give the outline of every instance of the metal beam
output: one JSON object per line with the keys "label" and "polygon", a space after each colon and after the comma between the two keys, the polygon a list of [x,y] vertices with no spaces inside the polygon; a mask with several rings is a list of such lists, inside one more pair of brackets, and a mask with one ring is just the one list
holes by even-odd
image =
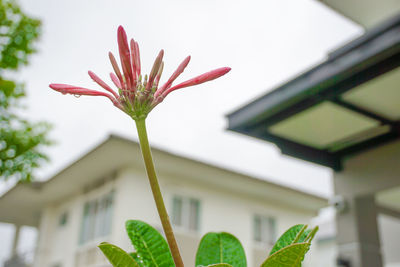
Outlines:
{"label": "metal beam", "polygon": [[335,155],[341,158],[358,153],[359,153],[366,150],[371,149],[383,144],[394,140],[398,138],[399,138],[399,133],[394,131],[391,131],[391,132],[375,137],[346,148],[342,149],[335,153]]}
{"label": "metal beam", "polygon": [[392,217],[399,219],[400,219],[400,211],[383,205],[377,205],[377,212],[380,214],[386,215]]}
{"label": "metal beam", "polygon": [[292,141],[272,134],[267,132],[263,126],[259,128],[251,128],[229,129],[237,132],[260,139],[271,142],[277,145],[280,149],[282,153],[291,156],[307,161],[308,161],[331,168],[337,171],[341,170],[342,166],[340,158],[335,155],[335,154],[325,150],[321,150],[297,143]]}
{"label": "metal beam", "polygon": [[381,122],[381,124],[387,124],[393,126],[397,125],[396,124],[396,122],[385,118],[375,113],[374,113],[362,108],[355,105],[347,102],[340,98],[336,98],[331,101],[343,107],[353,111],[361,114],[368,117]]}

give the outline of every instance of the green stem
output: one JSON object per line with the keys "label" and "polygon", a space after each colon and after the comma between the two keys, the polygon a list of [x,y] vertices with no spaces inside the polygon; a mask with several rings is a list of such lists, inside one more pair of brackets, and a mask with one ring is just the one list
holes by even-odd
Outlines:
{"label": "green stem", "polygon": [[176,241],[167,212],[165,207],[163,198],[161,193],[160,188],[156,174],[148,140],[146,128],[145,119],[141,120],[135,120],[137,128],[140,144],[142,154],[153,195],[161,221],[165,235],[175,263],[175,267],[184,267],[183,263]]}

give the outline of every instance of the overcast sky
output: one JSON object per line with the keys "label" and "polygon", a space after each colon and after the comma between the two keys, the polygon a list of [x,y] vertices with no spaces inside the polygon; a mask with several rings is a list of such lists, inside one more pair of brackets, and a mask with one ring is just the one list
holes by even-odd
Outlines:
{"label": "overcast sky", "polygon": [[225,115],[324,60],[329,52],[361,34],[363,29],[314,0],[248,0],[244,1],[220,0],[173,0],[169,1],[75,0],[62,1],[42,0],[20,0],[23,11],[42,20],[43,25],[41,38],[37,44],[38,53],[31,57],[30,65],[17,74],[18,79],[25,82],[28,95],[25,102],[28,108],[24,114],[33,120],[45,120],[55,125],[50,136],[58,143],[47,150],[52,161],[37,174],[43,179],[48,178],[102,141],[112,132],[136,141],[137,137],[133,121],[126,115],[114,107],[109,100],[97,97],[82,97],[64,96],[48,88],[49,83],[66,83],[98,89],[86,73],[90,69],[108,81],[108,74],[112,69],[107,56],[108,51],[117,52],[116,33],[118,25],[123,25],[129,37],[134,37],[140,44],[143,73],[148,73],[159,50],[165,49],[163,82],[187,55],[193,56],[189,66],[177,81],[182,81],[212,69],[225,66],[231,67],[232,71],[222,78],[196,87],[183,89],[170,94],[163,103],[153,110],[147,120],[150,141],[152,145],[168,151],[325,196],[331,194],[331,172],[326,168],[281,155],[274,145],[234,133],[226,131],[227,122]]}

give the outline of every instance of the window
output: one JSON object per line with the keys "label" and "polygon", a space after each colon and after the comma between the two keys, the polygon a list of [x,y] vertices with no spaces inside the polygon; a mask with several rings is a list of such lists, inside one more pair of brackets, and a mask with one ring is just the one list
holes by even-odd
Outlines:
{"label": "window", "polygon": [[173,199],[173,203],[172,220],[173,224],[178,225],[176,226],[181,226],[183,225],[182,214],[182,198],[180,197],[176,197],[176,195]]}
{"label": "window", "polygon": [[66,212],[64,212],[60,215],[59,220],[59,227],[62,227],[66,225],[68,221],[68,213]]}
{"label": "window", "polygon": [[109,234],[111,229],[112,216],[113,198],[113,192],[109,193],[101,198],[86,202],[84,206],[80,237],[79,240],[80,244],[86,243],[86,242]]}
{"label": "window", "polygon": [[253,218],[253,233],[254,241],[256,241],[260,243],[269,244],[273,244],[276,240],[276,222],[275,218],[266,216],[255,215]]}
{"label": "window", "polygon": [[172,223],[176,226],[178,226],[184,229],[192,231],[198,231],[200,227],[199,228],[200,216],[200,201],[196,199],[192,198],[178,196],[174,196],[172,204]]}

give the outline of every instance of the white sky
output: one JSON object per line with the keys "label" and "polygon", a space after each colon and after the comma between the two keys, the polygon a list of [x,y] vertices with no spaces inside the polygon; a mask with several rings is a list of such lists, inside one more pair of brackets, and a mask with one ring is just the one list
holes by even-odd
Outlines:
{"label": "white sky", "polygon": [[159,50],[165,49],[164,82],[187,54],[193,57],[186,70],[176,82],[182,81],[215,68],[229,66],[233,70],[220,79],[192,88],[188,88],[172,93],[147,118],[150,143],[159,148],[193,158],[325,196],[331,194],[331,172],[326,168],[281,155],[274,145],[224,130],[227,124],[225,115],[324,60],[328,52],[347,42],[363,32],[360,27],[313,0],[249,0],[243,1],[221,0],[171,0],[167,1],[77,0],[60,1],[44,0],[19,0],[25,12],[42,20],[43,32],[37,45],[38,53],[31,57],[30,65],[17,74],[18,79],[25,82],[28,95],[26,115],[33,120],[46,120],[54,125],[51,136],[58,144],[47,150],[52,162],[37,174],[42,178],[48,178],[103,140],[112,132],[136,140],[137,136],[133,121],[104,98],[64,96],[48,88],[49,83],[66,83],[99,89],[86,74],[90,69],[109,82],[108,74],[112,69],[107,56],[108,51],[117,52],[116,33],[118,25],[123,25],[129,37],[134,37],[140,44],[143,73],[148,73]]}

